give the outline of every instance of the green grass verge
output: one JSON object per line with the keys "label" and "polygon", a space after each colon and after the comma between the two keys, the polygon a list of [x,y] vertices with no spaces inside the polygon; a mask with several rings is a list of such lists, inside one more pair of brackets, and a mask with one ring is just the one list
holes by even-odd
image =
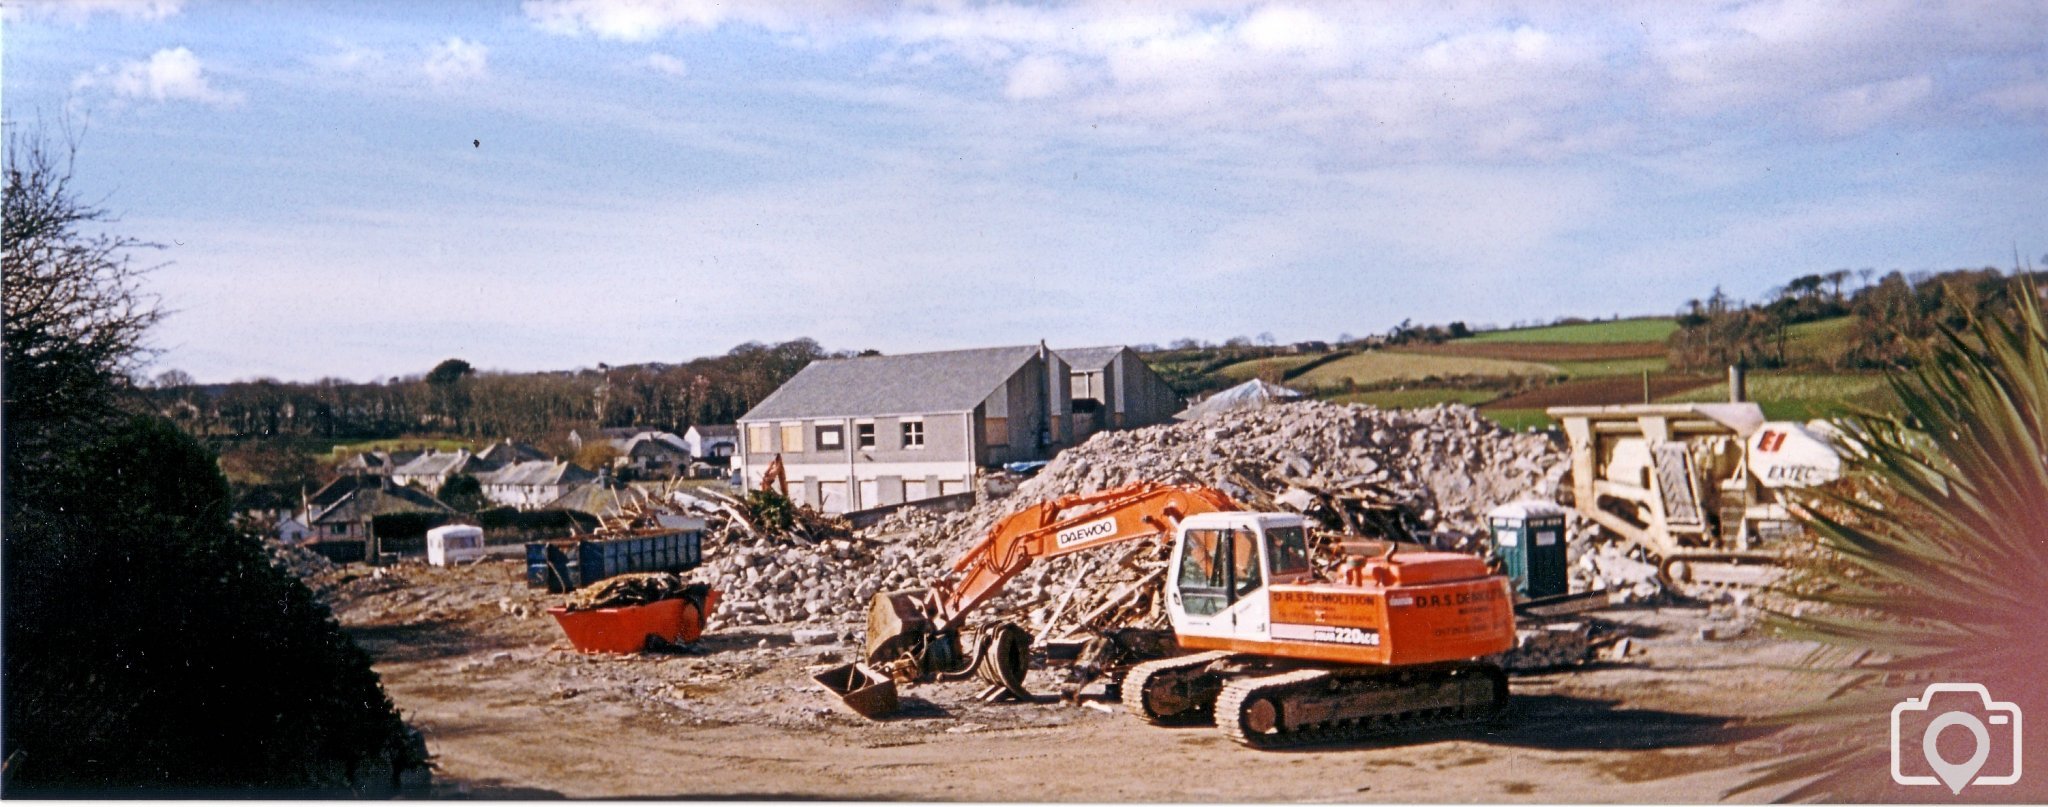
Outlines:
{"label": "green grass verge", "polygon": [[1314,369],[1293,380],[1295,384],[1313,387],[1342,387],[1347,378],[1357,385],[1371,385],[1399,381],[1419,381],[1427,378],[1541,376],[1558,374],[1557,368],[1551,365],[1507,360],[1402,353],[1385,351],[1371,351],[1348,357]]}
{"label": "green grass verge", "polygon": [[1481,342],[1621,343],[1662,342],[1678,329],[1674,318],[1660,318],[1631,319],[1485,332],[1461,341]]}
{"label": "green grass verge", "polygon": [[1490,390],[1428,388],[1363,392],[1336,395],[1328,400],[1338,403],[1361,403],[1384,409],[1405,409],[1422,408],[1444,403],[1458,403],[1476,406],[1498,398],[1501,393]]}

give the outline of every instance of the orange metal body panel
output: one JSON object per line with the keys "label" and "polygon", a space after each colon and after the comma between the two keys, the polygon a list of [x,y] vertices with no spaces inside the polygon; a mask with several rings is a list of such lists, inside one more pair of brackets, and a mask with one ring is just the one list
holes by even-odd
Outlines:
{"label": "orange metal body panel", "polygon": [[1268,587],[1271,640],[1185,635],[1178,637],[1181,646],[1196,650],[1219,650],[1298,659],[1373,665],[1409,665],[1474,658],[1511,650],[1516,636],[1507,579],[1497,576],[1483,576],[1450,582],[1413,585],[1278,584]]}
{"label": "orange metal body panel", "polygon": [[662,600],[642,605],[577,611],[556,607],[548,609],[575,648],[583,653],[637,653],[645,649],[647,637],[655,636],[672,643],[694,642],[700,637],[705,623],[705,616],[718,603],[720,592],[713,590],[706,594],[704,613],[700,613],[694,604],[682,598]]}

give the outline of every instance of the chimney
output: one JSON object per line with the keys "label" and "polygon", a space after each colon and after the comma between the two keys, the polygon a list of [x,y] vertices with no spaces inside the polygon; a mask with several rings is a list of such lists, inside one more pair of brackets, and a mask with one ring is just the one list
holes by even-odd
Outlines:
{"label": "chimney", "polygon": [[1746,371],[1740,364],[1728,366],[1728,377],[1729,397],[1730,403],[1742,403],[1748,401],[1746,385]]}

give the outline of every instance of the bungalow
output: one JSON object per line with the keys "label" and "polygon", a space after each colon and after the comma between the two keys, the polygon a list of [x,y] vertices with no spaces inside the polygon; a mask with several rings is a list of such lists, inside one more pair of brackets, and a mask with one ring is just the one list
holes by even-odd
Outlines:
{"label": "bungalow", "polygon": [[336,465],[336,471],[343,475],[388,475],[392,470],[416,459],[424,453],[420,451],[371,451],[367,452],[356,452]]}
{"label": "bungalow", "polygon": [[[322,493],[329,495],[313,497],[306,522],[315,540],[365,540],[368,536],[368,527],[374,517],[407,513],[448,516],[456,515],[454,510],[427,493],[378,479],[340,487],[341,480],[324,488]],[[323,497],[330,502],[324,505],[316,504]]]}
{"label": "bungalow", "polygon": [[1044,459],[1070,441],[1069,372],[1065,360],[1042,344],[1036,345],[813,361],[739,419],[741,476],[748,486],[758,485],[770,463],[780,455],[794,500],[831,514],[972,491],[977,472],[1006,462]]}
{"label": "bungalow", "polygon": [[459,474],[478,476],[485,472],[495,470],[499,465],[472,454],[466,450],[458,449],[452,452],[430,452],[392,470],[389,476],[395,484],[416,486],[429,490],[439,490],[449,477]]}
{"label": "bungalow", "polygon": [[524,510],[538,509],[559,498],[576,484],[598,478],[597,474],[570,463],[550,460],[538,460],[512,464],[478,476],[484,496],[494,503]]}

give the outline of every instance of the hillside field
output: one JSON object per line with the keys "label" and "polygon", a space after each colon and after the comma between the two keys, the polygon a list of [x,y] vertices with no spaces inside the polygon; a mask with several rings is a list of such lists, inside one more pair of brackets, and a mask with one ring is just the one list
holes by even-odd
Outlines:
{"label": "hillside field", "polygon": [[1384,350],[1360,353],[1311,370],[1292,382],[1303,386],[1326,388],[1343,386],[1347,379],[1359,386],[1402,381],[1419,381],[1429,378],[1550,376],[1559,372],[1555,366],[1531,362],[1439,355]]}
{"label": "hillside field", "polygon": [[1472,343],[1513,343],[1517,342],[1606,344],[1619,343],[1663,343],[1678,327],[1675,319],[1667,317],[1630,319],[1483,332],[1461,341]]}

